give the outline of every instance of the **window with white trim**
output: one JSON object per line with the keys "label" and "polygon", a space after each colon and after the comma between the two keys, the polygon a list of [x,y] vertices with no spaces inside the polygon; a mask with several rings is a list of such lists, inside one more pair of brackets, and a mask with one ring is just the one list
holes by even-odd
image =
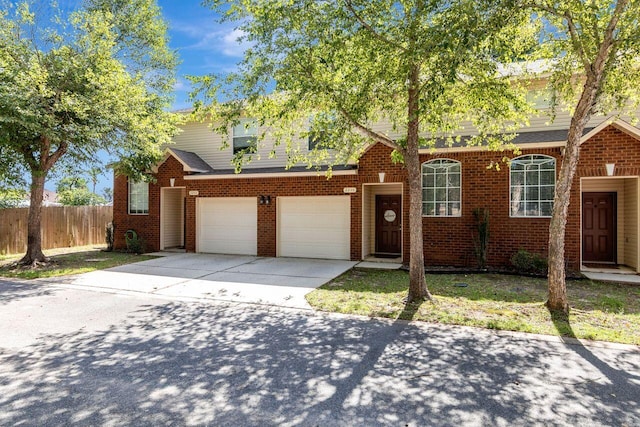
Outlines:
{"label": "window with white trim", "polygon": [[555,191],[556,169],[556,158],[544,155],[525,155],[512,159],[510,167],[510,217],[550,217],[552,212]]}
{"label": "window with white trim", "polygon": [[457,217],[461,216],[461,166],[460,162],[448,159],[435,159],[422,164],[422,194],[423,216],[444,217]]}
{"label": "window with white trim", "polygon": [[233,155],[241,152],[246,153],[255,153],[257,148],[257,139],[258,125],[257,120],[248,118],[250,119],[240,119],[239,123],[233,127]]}
{"label": "window with white trim", "polygon": [[149,214],[149,186],[148,182],[136,182],[129,180],[129,214]]}

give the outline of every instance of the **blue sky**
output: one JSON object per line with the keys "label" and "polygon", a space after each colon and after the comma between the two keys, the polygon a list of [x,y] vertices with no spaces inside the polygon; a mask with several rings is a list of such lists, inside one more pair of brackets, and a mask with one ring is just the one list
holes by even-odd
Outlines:
{"label": "blue sky", "polygon": [[170,46],[177,51],[182,62],[178,69],[178,78],[175,90],[176,99],[174,105],[176,109],[190,107],[187,97],[191,88],[185,75],[202,75],[212,73],[225,73],[234,70],[243,55],[245,47],[236,40],[241,34],[232,23],[217,23],[217,15],[211,10],[200,5],[200,0],[159,0],[158,2],[169,25]]}
{"label": "blue sky", "polygon": [[[211,73],[226,73],[234,70],[237,64],[241,60],[245,47],[236,41],[240,34],[231,23],[218,23],[216,14],[210,9],[203,7],[200,0],[157,0],[169,27],[170,46],[177,51],[181,62],[177,71],[177,81],[175,87],[175,99],[172,109],[181,109],[191,107],[187,96],[192,89],[186,75],[203,75]],[[97,184],[96,192],[101,195],[104,188],[113,188],[113,178],[111,170],[106,170]],[[59,4],[63,8],[70,10],[77,8],[81,5],[82,0],[60,0]],[[52,179],[45,185],[49,189],[54,190],[56,186],[56,180]]]}

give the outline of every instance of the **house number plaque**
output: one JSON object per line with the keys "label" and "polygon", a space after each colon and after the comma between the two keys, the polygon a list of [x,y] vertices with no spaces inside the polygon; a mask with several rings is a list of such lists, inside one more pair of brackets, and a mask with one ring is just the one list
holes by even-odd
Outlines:
{"label": "house number plaque", "polygon": [[391,210],[386,210],[384,213],[384,219],[388,222],[394,222],[396,218],[396,214],[395,211]]}

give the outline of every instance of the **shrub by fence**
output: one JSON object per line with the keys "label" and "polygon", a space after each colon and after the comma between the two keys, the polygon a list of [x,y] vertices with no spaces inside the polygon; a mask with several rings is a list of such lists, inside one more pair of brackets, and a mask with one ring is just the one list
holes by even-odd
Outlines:
{"label": "shrub by fence", "polygon": [[[113,208],[109,206],[64,206],[60,207],[42,207],[42,249],[48,249],[99,244],[105,244],[105,225],[113,219]],[[27,243],[27,228],[28,208],[12,208],[8,209],[0,209],[0,254],[10,254],[26,252]]]}

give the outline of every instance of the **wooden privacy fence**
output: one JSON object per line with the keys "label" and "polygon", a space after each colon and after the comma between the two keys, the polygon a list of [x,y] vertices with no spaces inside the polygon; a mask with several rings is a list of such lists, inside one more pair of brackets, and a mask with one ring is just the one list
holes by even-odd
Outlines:
{"label": "wooden privacy fence", "polygon": [[[105,227],[108,222],[112,221],[114,209],[110,206],[63,206],[61,207],[42,207],[42,249],[48,249],[99,244],[105,244]],[[0,209],[0,254],[10,254],[26,252],[27,244],[27,232],[28,208],[12,208],[8,209]]]}

